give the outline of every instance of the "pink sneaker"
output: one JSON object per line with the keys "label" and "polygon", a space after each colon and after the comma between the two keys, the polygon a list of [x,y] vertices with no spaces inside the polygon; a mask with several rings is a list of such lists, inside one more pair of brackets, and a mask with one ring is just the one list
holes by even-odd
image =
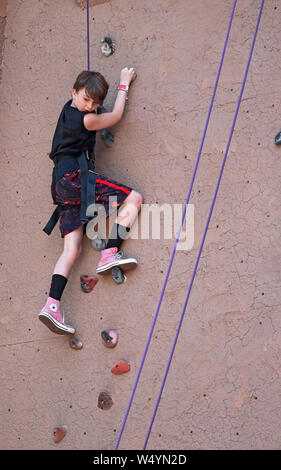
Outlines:
{"label": "pink sneaker", "polygon": [[40,320],[53,332],[61,335],[68,334],[75,334],[75,329],[70,326],[65,324],[64,320],[64,316],[60,309],[60,302],[57,300],[49,297],[45,305],[41,311],[38,315],[39,320]]}
{"label": "pink sneaker", "polygon": [[112,247],[114,248],[109,248],[101,251],[101,257],[97,267],[96,272],[102,274],[116,266],[117,266],[125,270],[133,268],[138,264],[137,260],[134,258],[124,258],[122,252],[117,252],[117,247]]}

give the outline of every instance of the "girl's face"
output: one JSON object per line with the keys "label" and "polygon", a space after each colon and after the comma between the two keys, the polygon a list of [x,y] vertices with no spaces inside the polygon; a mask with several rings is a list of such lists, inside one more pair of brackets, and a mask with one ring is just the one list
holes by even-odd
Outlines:
{"label": "girl's face", "polygon": [[99,106],[98,104],[94,103],[93,99],[88,95],[84,87],[77,92],[74,88],[72,91],[72,95],[73,99],[72,102],[72,106],[76,107],[79,111],[83,111],[92,112]]}

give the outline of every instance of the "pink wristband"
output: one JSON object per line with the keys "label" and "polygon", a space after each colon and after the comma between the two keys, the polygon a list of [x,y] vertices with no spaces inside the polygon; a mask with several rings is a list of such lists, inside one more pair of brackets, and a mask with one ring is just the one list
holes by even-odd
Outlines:
{"label": "pink wristband", "polygon": [[120,84],[118,88],[118,90],[119,90],[123,91],[128,92],[129,88],[129,86],[127,85]]}

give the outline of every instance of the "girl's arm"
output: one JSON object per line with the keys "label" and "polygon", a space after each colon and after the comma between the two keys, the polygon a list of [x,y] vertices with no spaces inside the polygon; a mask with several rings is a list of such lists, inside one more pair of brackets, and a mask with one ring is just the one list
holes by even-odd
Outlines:
{"label": "girl's arm", "polygon": [[[84,124],[87,130],[101,130],[106,128],[111,127],[118,123],[122,118],[125,106],[126,98],[126,92],[119,90],[116,99],[113,110],[112,112],[101,114],[89,113],[84,116]],[[120,79],[120,84],[129,86],[131,82],[136,76],[135,72],[133,68],[125,68],[121,70]]]}

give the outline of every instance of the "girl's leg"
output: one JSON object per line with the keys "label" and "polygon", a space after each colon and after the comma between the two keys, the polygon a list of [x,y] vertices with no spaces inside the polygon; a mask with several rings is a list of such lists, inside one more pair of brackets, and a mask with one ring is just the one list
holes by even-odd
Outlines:
{"label": "girl's leg", "polygon": [[64,247],[63,251],[58,260],[55,266],[53,274],[58,274],[67,278],[69,277],[70,273],[75,262],[79,257],[82,251],[83,231],[83,224],[80,227],[68,234],[64,238]]}
{"label": "girl's leg", "polygon": [[116,219],[116,223],[123,226],[127,227],[131,227],[138,214],[139,210],[140,212],[142,201],[143,203],[143,198],[141,194],[134,190],[133,190],[126,199],[125,198],[123,205],[122,203],[122,208]]}
{"label": "girl's leg", "polygon": [[111,269],[115,266],[119,266],[125,269],[136,266],[137,262],[136,258],[125,258],[118,252],[122,243],[126,237],[130,229],[140,210],[143,199],[140,193],[133,190],[128,197],[127,197],[122,205],[122,209],[117,217],[105,250],[102,251],[96,272],[101,274]]}
{"label": "girl's leg", "polygon": [[118,251],[122,243],[126,237],[138,214],[140,210],[143,199],[141,194],[134,190],[130,194],[124,201],[122,205],[118,215],[116,219],[109,239],[106,248],[118,247]]}
{"label": "girl's leg", "polygon": [[64,237],[64,249],[55,266],[52,278],[52,281],[48,299],[45,305],[39,315],[39,319],[54,332],[59,334],[63,334],[67,333],[74,334],[75,330],[74,328],[65,324],[63,315],[60,309],[60,300],[64,289],[73,266],[80,255],[82,250],[83,230],[83,225],[78,228]]}

